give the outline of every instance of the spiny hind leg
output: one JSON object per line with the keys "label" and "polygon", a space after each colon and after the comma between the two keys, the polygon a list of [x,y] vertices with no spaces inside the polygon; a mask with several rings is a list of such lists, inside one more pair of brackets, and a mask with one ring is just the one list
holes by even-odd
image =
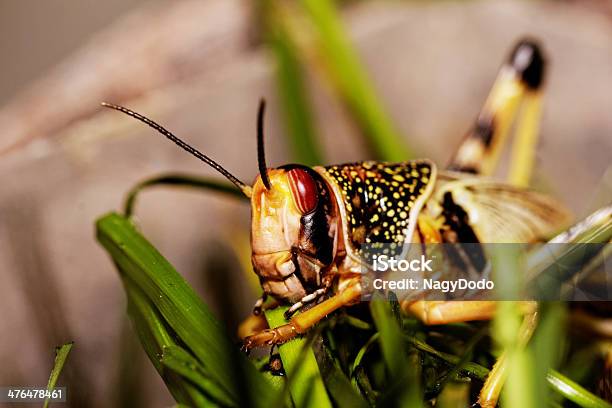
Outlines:
{"label": "spiny hind leg", "polygon": [[[520,155],[521,160],[517,157],[511,157],[517,164],[512,170],[513,178],[522,183],[529,177],[537,136],[541,96],[541,86],[544,75],[544,58],[538,45],[530,40],[522,40],[514,48],[509,59],[502,67],[472,130],[468,133],[447,168],[451,170],[486,175],[491,175],[496,169],[501,151],[507,139],[512,124],[522,103],[523,105],[513,156]],[[526,164],[519,164],[519,160]]]}
{"label": "spiny hind leg", "polygon": [[253,348],[284,343],[292,339],[298,335],[305,333],[317,323],[328,315],[336,310],[354,303],[359,299],[362,294],[362,289],[358,279],[353,280],[342,291],[307,310],[291,318],[287,324],[274,328],[263,330],[255,334],[245,338],[243,344],[244,349],[249,350]]}
{"label": "spiny hind leg", "polygon": [[[413,315],[427,325],[434,325],[481,320],[491,320],[494,316],[497,306],[497,301],[433,301],[418,300],[418,301],[402,302],[402,309],[405,313]],[[536,310],[537,306],[536,302],[523,301],[518,303],[522,313],[527,314],[532,313]]]}
{"label": "spiny hind leg", "polygon": [[545,60],[542,52],[536,43],[531,41],[529,46],[519,46],[516,50],[516,63],[525,66],[521,80],[524,86],[524,96],[521,110],[517,125],[511,153],[508,180],[511,184],[521,187],[525,187],[529,185],[535,161],[542,107],[543,91],[543,84],[545,73]]}
{"label": "spiny hind leg", "polygon": [[402,309],[407,313],[413,315],[427,325],[433,325],[480,320],[490,320],[494,315],[496,308],[496,302],[492,301],[428,301],[418,300],[420,301],[406,302],[402,304]]}

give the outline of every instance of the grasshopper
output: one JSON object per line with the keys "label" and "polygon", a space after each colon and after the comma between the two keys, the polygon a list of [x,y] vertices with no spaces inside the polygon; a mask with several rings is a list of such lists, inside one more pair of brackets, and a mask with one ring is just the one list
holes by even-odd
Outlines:
{"label": "grasshopper", "polygon": [[[524,39],[515,46],[507,62],[503,65],[473,128],[468,132],[449,165],[443,171],[427,158],[396,163],[368,161],[336,165],[310,167],[298,164],[290,164],[275,168],[267,168],[264,151],[263,122],[265,103],[260,103],[257,124],[257,146],[259,174],[251,186],[245,184],[216,162],[153,121],[127,108],[107,103],[102,105],[122,112],[145,123],[219,172],[250,198],[252,215],[251,238],[253,268],[260,280],[265,296],[255,304],[255,315],[259,312],[267,295],[289,306],[286,324],[254,333],[244,339],[245,349],[282,343],[306,332],[330,313],[359,302],[363,294],[361,253],[363,246],[374,243],[522,243],[541,242],[568,224],[570,213],[553,199],[520,186],[527,184],[529,174],[522,168],[514,168],[514,185],[497,182],[490,179],[519,108],[523,107],[517,136],[526,145],[533,147],[544,79],[545,58],[536,41]],[[401,309],[428,324],[436,324],[491,319],[496,309],[495,301],[443,301],[408,300],[401,302]],[[502,369],[496,365],[481,393],[479,403],[483,406],[494,406],[498,398]],[[524,148],[521,154],[524,164],[533,160],[533,152]],[[526,303],[526,314],[534,319],[535,307]]]}

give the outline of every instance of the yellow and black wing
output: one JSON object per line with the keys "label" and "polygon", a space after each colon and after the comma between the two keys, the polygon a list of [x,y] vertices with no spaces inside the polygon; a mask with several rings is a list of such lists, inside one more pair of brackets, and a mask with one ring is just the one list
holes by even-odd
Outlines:
{"label": "yellow and black wing", "polygon": [[[456,173],[442,173],[438,179],[438,183],[432,197],[431,203],[426,210],[437,218],[442,217],[445,224],[456,229],[459,236],[463,233],[462,228],[471,229],[479,243],[529,243],[545,240],[568,225],[571,220],[571,214],[560,203],[545,195],[526,189],[515,187],[484,178],[467,176]],[[459,241],[467,242],[460,237]]]}

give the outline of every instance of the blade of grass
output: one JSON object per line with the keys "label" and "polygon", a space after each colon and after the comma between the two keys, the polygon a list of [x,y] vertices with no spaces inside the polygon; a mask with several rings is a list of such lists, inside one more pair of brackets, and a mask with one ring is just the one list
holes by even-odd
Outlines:
{"label": "blade of grass", "polygon": [[315,341],[314,347],[317,349],[317,354],[322,376],[327,389],[336,406],[340,408],[362,407],[364,408],[368,406],[367,402],[363,398],[352,386],[350,381],[342,371],[337,362],[332,356],[328,348],[323,344],[323,340],[320,338]]}
{"label": "blade of grass", "polygon": [[301,0],[303,5],[316,32],[317,45],[321,58],[341,95],[351,111],[356,122],[360,125],[362,132],[377,155],[384,160],[397,161],[408,160],[413,154],[407,148],[402,138],[387,114],[356,52],[351,45],[342,23],[338,15],[333,2],[329,0]]}
{"label": "blade of grass", "polygon": [[199,362],[186,351],[175,344],[173,339],[175,335],[170,333],[167,325],[143,292],[134,285],[128,278],[123,281],[128,295],[128,310],[145,351],[176,401],[191,406],[199,407],[220,406],[236,406],[237,402],[232,400],[215,382],[206,377],[205,371]]}
{"label": "blade of grass", "polygon": [[270,8],[272,4],[266,1],[267,38],[276,59],[276,75],[277,87],[284,113],[284,121],[292,152],[292,157],[302,164],[309,165],[323,164],[323,158],[317,142],[313,115],[310,108],[303,70],[298,54],[298,49],[291,39],[283,25],[275,21],[276,15]]}
{"label": "blade of grass", "polygon": [[[461,363],[461,357],[441,352],[435,349],[426,343],[420,340],[410,336],[405,336],[404,339],[417,349],[421,351],[429,354],[448,363],[451,366],[455,366]],[[484,380],[489,373],[489,369],[473,362],[462,363],[459,369],[459,372],[474,379]]]}
{"label": "blade of grass", "polygon": [[[503,351],[490,374],[490,377],[480,395],[486,395],[496,399],[500,396],[505,406],[535,407],[537,399],[536,391],[533,386],[535,382],[533,362],[529,357],[525,347],[535,324],[535,317],[522,315],[518,302],[498,302],[496,313],[493,322],[493,337],[496,343]],[[520,272],[525,260],[521,255],[523,250],[517,245],[510,246],[497,246],[491,249],[493,272],[496,282],[496,289],[501,299],[519,299],[522,285]],[[490,383],[491,378],[498,378]]]}
{"label": "blade of grass", "polygon": [[236,402],[228,399],[226,395],[220,391],[215,382],[209,378],[204,368],[193,356],[180,346],[173,345],[163,346],[162,356],[160,361],[162,365],[166,367],[192,382],[196,386],[208,394],[212,400],[219,404],[226,406],[231,406],[236,404]]}
{"label": "blade of grass", "polygon": [[189,285],[144,237],[135,230],[129,220],[116,214],[112,213],[97,221],[97,234],[99,242],[105,247],[125,277],[131,279],[137,287],[143,291],[148,299],[152,302],[173,331],[201,362],[212,379],[236,400],[246,399],[255,406],[266,406],[274,393],[264,378],[234,346],[221,325]]}
{"label": "blade of grass", "polygon": [[[287,376],[290,380],[289,386],[292,399],[297,406],[302,407],[301,402],[307,401],[307,407],[333,407],[324,385],[314,353],[305,338],[297,338],[279,346],[279,352]],[[265,311],[265,316],[270,327],[276,327],[287,323],[284,314],[288,307],[279,307]],[[309,349],[304,351],[304,347],[309,347]]]}
{"label": "blade of grass", "polygon": [[374,343],[378,341],[380,334],[375,332],[368,340],[359,350],[357,354],[351,367],[351,377],[353,375],[365,356],[365,355],[370,349]]}
{"label": "blade of grass", "polygon": [[548,373],[547,378],[548,382],[555,388],[555,390],[574,403],[584,408],[612,408],[612,404],[609,403],[601,399],[589,392],[585,389],[560,373],[552,370]]}
{"label": "blade of grass", "polygon": [[[56,384],[64,366],[67,360],[69,354],[74,344],[72,341],[56,348],[56,354],[53,367],[48,381],[47,388],[48,391],[52,391]],[[47,408],[50,400],[46,398],[43,404],[43,408]]]}
{"label": "blade of grass", "polygon": [[537,406],[545,406],[547,401],[551,401],[551,389],[545,386],[546,382],[546,376],[550,368],[553,368],[557,366],[562,349],[566,340],[564,334],[566,332],[565,317],[565,305],[561,302],[541,302],[538,307],[539,317],[538,325],[529,346],[528,351],[531,357],[534,361],[534,386],[537,397]]}
{"label": "blade of grass", "polygon": [[[397,401],[398,404],[405,407],[420,407],[422,399],[418,377],[415,373],[417,365],[412,365],[403,343],[403,334],[397,320],[394,315],[389,301],[378,296],[374,296],[370,303],[370,309],[372,317],[380,335],[379,342],[384,360],[390,375],[390,383],[394,386],[388,387],[394,395],[393,397],[389,392],[385,398],[391,398]],[[391,402],[385,400],[385,404]]]}
{"label": "blade of grass", "polygon": [[365,368],[362,366],[358,366],[354,374],[355,381],[359,389],[360,389],[370,405],[371,406],[376,406],[376,402],[379,397],[379,393],[374,390],[366,372]]}
{"label": "blade of grass", "polygon": [[393,378],[401,378],[405,373],[407,365],[407,356],[402,343],[402,332],[393,315],[390,307],[387,301],[377,297],[370,302],[370,308],[374,322],[379,333],[379,341],[383,356],[389,371]]}
{"label": "blade of grass", "polygon": [[[555,370],[549,370],[547,377],[547,381],[550,387],[554,390],[579,406],[585,408],[610,408],[610,404],[604,401],[591,393],[578,384],[563,375]],[[450,365],[455,365],[460,362],[461,357],[452,355],[438,351],[429,345],[417,339],[410,337],[405,337],[410,343],[420,350],[444,361]],[[463,365],[462,371],[474,378],[482,381],[486,380],[490,370],[482,365],[472,362]]]}
{"label": "blade of grass", "polygon": [[145,352],[166,385],[171,394],[178,403],[197,407],[207,406],[211,403],[193,387],[182,380],[180,375],[165,369],[160,360],[163,348],[175,344],[173,337],[167,325],[146,295],[127,278],[123,281],[128,299],[128,313],[130,317],[135,331]]}
{"label": "blade of grass", "polygon": [[126,197],[124,205],[124,213],[127,218],[132,217],[137,197],[144,190],[152,187],[164,185],[165,186],[178,186],[210,190],[227,194],[244,200],[248,198],[242,192],[233,185],[227,182],[217,180],[198,176],[183,174],[164,174],[147,179],[140,182],[129,191]]}

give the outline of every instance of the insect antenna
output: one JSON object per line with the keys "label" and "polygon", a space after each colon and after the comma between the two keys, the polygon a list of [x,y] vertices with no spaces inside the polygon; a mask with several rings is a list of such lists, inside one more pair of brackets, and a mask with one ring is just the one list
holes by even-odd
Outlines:
{"label": "insect antenna", "polygon": [[258,167],[261,178],[264,185],[267,190],[270,190],[271,186],[267,172],[266,159],[265,161],[264,138],[264,122],[265,106],[266,104],[265,99],[261,98],[259,105],[257,123],[257,149]]}
{"label": "insect antenna", "polygon": [[157,123],[146,117],[125,107],[105,102],[100,104],[105,107],[119,111],[146,124],[166,137],[180,147],[191,154],[204,162],[220,173],[235,185],[248,197],[250,197],[252,193],[252,188],[238,179],[216,162],[207,156],[185,142]]}

